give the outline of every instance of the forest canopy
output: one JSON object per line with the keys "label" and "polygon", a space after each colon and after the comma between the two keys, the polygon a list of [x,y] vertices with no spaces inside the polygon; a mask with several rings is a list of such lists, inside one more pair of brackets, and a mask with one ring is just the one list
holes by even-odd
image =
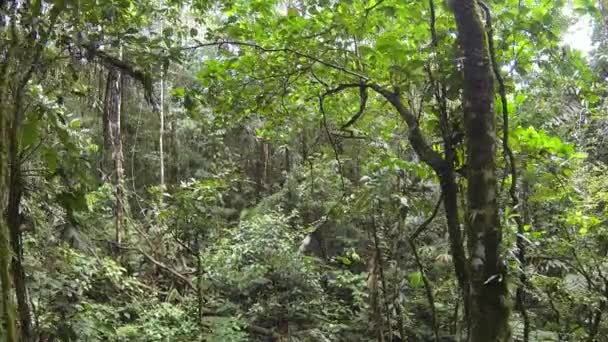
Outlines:
{"label": "forest canopy", "polygon": [[469,342],[608,341],[608,325],[608,1],[593,0],[0,0],[0,340],[10,342],[95,341],[465,341]]}

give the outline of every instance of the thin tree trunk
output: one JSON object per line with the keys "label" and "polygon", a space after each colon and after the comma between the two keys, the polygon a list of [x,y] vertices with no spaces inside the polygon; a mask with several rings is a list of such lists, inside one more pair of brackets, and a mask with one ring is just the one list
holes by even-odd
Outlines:
{"label": "thin tree trunk", "polygon": [[204,305],[203,282],[202,275],[203,277],[203,269],[201,255],[201,249],[200,232],[196,232],[195,244],[196,248],[197,267],[196,271],[197,279],[197,299],[198,319],[197,323],[201,326],[203,325]]}
{"label": "thin tree trunk", "polygon": [[170,184],[177,184],[179,180],[179,142],[177,132],[177,117],[174,112],[170,117],[171,120],[170,125],[170,139],[169,143],[170,153]]}
{"label": "thin tree trunk", "polygon": [[371,316],[374,323],[374,328],[378,342],[385,342],[384,333],[383,320],[382,318],[379,295],[379,280],[378,257],[377,251],[374,247],[370,260],[368,262],[368,278],[367,283],[369,292]]}
{"label": "thin tree trunk", "polygon": [[[386,318],[387,326],[387,337],[389,341],[392,341],[393,333],[392,335],[391,320],[391,311],[389,307],[388,294],[384,272],[383,256],[378,229],[378,227],[376,223],[375,216],[372,216],[372,222],[374,245],[377,264],[378,273],[382,288],[382,294],[384,301],[384,306]],[[380,297],[378,294],[378,301]],[[379,319],[383,320],[381,317]]]}
{"label": "thin tree trunk", "polygon": [[466,266],[467,260],[464,248],[462,232],[461,231],[458,204],[458,189],[452,165],[447,165],[445,170],[440,176],[441,191],[443,198],[443,204],[447,221],[448,234],[450,245],[450,251],[452,255],[456,277],[463,296],[464,304],[465,317],[467,316],[469,307],[468,303],[469,293],[469,286],[468,288],[469,277],[468,270]]}
{"label": "thin tree trunk", "polygon": [[12,120],[8,138],[9,148],[9,162],[10,166],[9,177],[9,194],[7,212],[7,220],[10,236],[10,240],[13,254],[12,261],[12,271],[16,294],[22,340],[26,342],[32,340],[31,331],[31,317],[29,307],[29,301],[27,297],[27,291],[25,273],[22,263],[23,255],[23,251],[21,239],[21,218],[20,209],[22,194],[21,161],[19,155],[19,133],[21,124],[23,117],[23,101],[25,94],[25,87],[29,79],[29,75],[26,80],[21,81],[16,94]]}
{"label": "thin tree trunk", "polygon": [[498,213],[495,156],[496,152],[496,139],[494,107],[494,83],[486,33],[481,15],[483,13],[475,0],[456,0],[452,2],[459,34],[459,38],[464,54],[464,81],[463,98],[465,130],[467,153],[467,197],[468,201],[467,236],[469,253],[470,289],[470,321],[469,342],[501,342],[510,340],[509,313],[507,302],[506,270],[503,263],[500,250],[502,234]]}
{"label": "thin tree trunk", "polygon": [[164,190],[165,184],[165,177],[164,154],[164,137],[165,125],[164,121],[165,117],[164,106],[165,108],[164,101],[164,88],[165,84],[164,79],[164,75],[160,82],[160,117],[159,140],[159,149],[160,171],[160,185]]}
{"label": "thin tree trunk", "polygon": [[120,72],[111,68],[108,74],[108,93],[106,97],[106,108],[107,112],[105,113],[108,123],[111,146],[111,155],[114,167],[115,203],[114,213],[115,217],[115,241],[118,246],[122,241],[123,226],[125,211],[124,170],[123,166],[124,162],[120,120],[121,122],[121,91],[122,85]]}
{"label": "thin tree trunk", "polygon": [[110,72],[106,80],[105,92],[103,98],[103,102],[104,106],[102,114],[102,127],[103,149],[101,161],[101,180],[104,182],[110,182],[113,167],[112,164],[112,141],[108,114],[111,110],[110,106],[111,102],[110,98],[111,94],[111,87]]}
{"label": "thin tree trunk", "polygon": [[[164,153],[164,145],[165,123],[165,77],[167,68],[163,68],[161,72],[160,87],[160,102],[159,119],[160,123],[159,132],[159,151],[160,171],[159,169],[160,177],[160,183],[161,189],[165,190],[165,176]],[[162,33],[164,30],[164,18],[161,18],[160,25],[160,32]],[[163,8],[164,4],[164,0],[159,0],[159,7]],[[163,197],[161,196],[161,202]]]}

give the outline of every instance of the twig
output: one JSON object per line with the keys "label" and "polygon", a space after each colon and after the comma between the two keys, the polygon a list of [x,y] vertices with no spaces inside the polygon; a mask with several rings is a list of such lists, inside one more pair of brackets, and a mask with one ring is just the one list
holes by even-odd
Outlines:
{"label": "twig", "polygon": [[365,9],[365,17],[367,17],[372,10],[373,10],[383,3],[386,0],[378,0],[375,4]]}

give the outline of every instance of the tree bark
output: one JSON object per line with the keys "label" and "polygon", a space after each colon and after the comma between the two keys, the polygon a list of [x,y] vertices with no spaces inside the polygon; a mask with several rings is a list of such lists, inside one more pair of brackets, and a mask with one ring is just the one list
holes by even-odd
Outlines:
{"label": "tree bark", "polygon": [[165,84],[163,75],[160,82],[160,110],[159,117],[160,121],[159,132],[159,151],[160,171],[159,169],[160,177],[160,186],[164,191],[165,185],[165,177],[164,154],[164,145],[165,123],[165,111],[164,90]]}
{"label": "tree bark", "polygon": [[14,254],[12,258],[12,272],[16,295],[22,341],[32,341],[31,328],[31,318],[27,290],[25,272],[22,262],[23,258],[23,253],[21,228],[21,217],[20,208],[22,197],[21,160],[19,154],[20,149],[19,142],[19,137],[20,129],[23,118],[23,101],[25,94],[25,88],[30,76],[26,74],[27,78],[19,82],[14,104],[12,120],[8,136],[9,151],[9,192],[7,212],[7,220],[9,231],[11,247]]}
{"label": "tree bark", "polygon": [[458,28],[460,43],[464,53],[464,78],[463,97],[464,119],[467,154],[467,198],[468,202],[467,237],[469,256],[470,294],[469,341],[473,342],[506,341],[510,340],[509,315],[507,300],[506,272],[500,252],[502,233],[498,213],[495,158],[496,148],[495,116],[494,111],[494,82],[487,38],[479,6],[475,0],[455,0],[452,7]]}
{"label": "tree bark", "polygon": [[108,92],[106,96],[106,111],[105,116],[107,123],[111,147],[111,155],[113,166],[115,193],[115,205],[114,209],[115,221],[115,240],[116,244],[120,245],[122,241],[122,234],[125,211],[124,170],[124,159],[122,143],[121,126],[121,92],[122,88],[121,73],[114,69],[110,69],[107,80],[108,84],[107,88]]}
{"label": "tree bark", "polygon": [[12,284],[10,274],[11,247],[9,243],[9,230],[5,214],[8,201],[8,172],[9,168],[8,157],[8,139],[9,115],[4,110],[7,106],[4,89],[7,85],[6,79],[0,82],[0,276],[1,290],[2,320],[6,341],[11,342],[17,341],[12,290]]}
{"label": "tree bark", "polygon": [[177,115],[178,114],[174,113],[169,117],[170,121],[169,151],[170,153],[169,159],[170,161],[170,176],[169,181],[170,185],[175,185],[179,183],[180,176],[179,161],[179,139],[177,131],[178,119]]}

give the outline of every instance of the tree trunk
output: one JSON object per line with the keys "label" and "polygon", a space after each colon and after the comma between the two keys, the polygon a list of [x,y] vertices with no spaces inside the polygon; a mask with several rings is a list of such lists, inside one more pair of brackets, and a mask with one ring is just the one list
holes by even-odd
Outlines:
{"label": "tree trunk", "polygon": [[464,303],[465,318],[469,312],[469,289],[468,285],[469,277],[467,266],[467,260],[465,252],[460,224],[461,221],[459,216],[458,201],[458,186],[456,182],[454,171],[452,165],[447,165],[445,170],[439,175],[441,190],[443,197],[443,204],[447,223],[450,251],[452,255],[456,278],[458,282]]}
{"label": "tree trunk", "polygon": [[110,74],[109,72],[106,80],[105,93],[103,100],[104,102],[104,106],[102,114],[102,132],[103,146],[101,162],[101,180],[104,182],[110,182],[113,167],[112,164],[112,142],[108,114],[111,110],[110,106],[111,102],[110,98],[111,94],[111,85]]}
{"label": "tree trunk", "polygon": [[165,177],[164,154],[164,143],[165,124],[164,122],[165,116],[164,89],[165,85],[164,78],[164,74],[160,82],[160,115],[159,120],[160,118],[159,137],[159,151],[160,171],[159,169],[160,175],[160,185],[164,190],[165,184]]}
{"label": "tree trunk", "polygon": [[6,82],[2,81],[0,85],[0,165],[0,276],[1,288],[2,320],[4,329],[4,333],[3,337],[9,342],[17,341],[12,290],[12,284],[10,275],[11,249],[9,242],[9,232],[7,222],[5,219],[6,205],[8,202],[8,186],[7,181],[9,176],[7,172],[9,170],[7,145],[8,147],[8,113],[4,112],[7,104],[4,97],[4,87],[6,87]]}
{"label": "tree trunk", "polygon": [[107,120],[107,124],[111,147],[111,156],[114,168],[115,202],[114,214],[115,216],[115,241],[117,245],[121,245],[124,216],[125,213],[124,170],[123,166],[124,162],[121,131],[121,91],[122,85],[120,72],[113,69],[108,72],[108,93],[106,96],[106,111],[105,116]]}
{"label": "tree trunk", "polygon": [[176,113],[170,116],[170,135],[169,140],[170,149],[169,147],[170,153],[169,159],[170,161],[170,184],[175,185],[179,183],[180,176],[179,173],[179,140],[177,132],[177,124],[178,118]]}
{"label": "tree trunk", "polygon": [[467,154],[467,198],[468,202],[467,237],[469,256],[470,294],[469,341],[473,342],[508,341],[510,337],[509,316],[507,301],[506,271],[502,261],[500,248],[502,233],[498,215],[495,156],[496,148],[495,116],[493,107],[494,95],[494,83],[486,33],[483,23],[479,6],[475,0],[454,0],[452,5],[458,29],[460,43],[464,53],[464,81],[463,96],[464,118]]}
{"label": "tree trunk", "polygon": [[22,194],[21,161],[19,155],[20,148],[19,143],[19,133],[23,116],[23,102],[27,80],[22,80],[19,85],[16,95],[14,104],[12,121],[8,135],[9,151],[9,194],[7,212],[7,220],[10,236],[10,241],[13,253],[12,262],[12,274],[16,293],[22,342],[32,341],[31,330],[31,318],[28,299],[25,272],[22,262],[23,258],[23,251],[21,235],[21,216],[20,209]]}

